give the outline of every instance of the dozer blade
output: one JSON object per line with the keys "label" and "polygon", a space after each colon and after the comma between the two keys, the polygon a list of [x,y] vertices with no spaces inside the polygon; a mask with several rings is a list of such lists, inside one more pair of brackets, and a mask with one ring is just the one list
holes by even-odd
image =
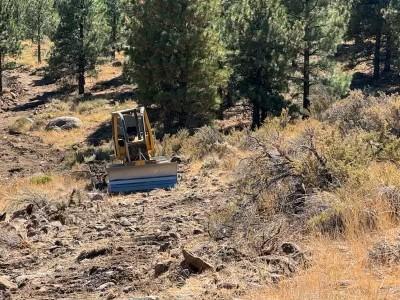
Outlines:
{"label": "dozer blade", "polygon": [[121,164],[113,165],[107,168],[108,178],[108,189],[110,193],[126,193],[140,191],[147,191],[155,189],[165,189],[174,187],[177,183],[177,163],[173,162],[159,162],[155,163],[149,163],[141,166],[131,165],[125,165]]}

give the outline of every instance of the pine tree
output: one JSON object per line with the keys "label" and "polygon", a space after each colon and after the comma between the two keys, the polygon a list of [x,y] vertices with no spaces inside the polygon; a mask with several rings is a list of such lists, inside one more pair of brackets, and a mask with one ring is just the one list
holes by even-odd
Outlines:
{"label": "pine tree", "polygon": [[20,49],[20,40],[22,36],[21,19],[21,2],[17,0],[0,0],[0,95],[3,91],[3,81],[2,79],[4,66],[3,66],[5,57],[9,55],[13,55],[17,54]]}
{"label": "pine tree", "polygon": [[25,24],[27,29],[27,34],[32,40],[36,42],[37,46],[37,60],[40,64],[42,60],[41,42],[42,43],[44,37],[50,35],[56,23],[56,19],[57,19],[54,7],[54,0],[31,0],[27,8],[25,20]]}
{"label": "pine tree", "polygon": [[309,112],[311,103],[310,98],[311,86],[321,79],[321,71],[327,68],[332,62],[331,58],[335,54],[338,45],[342,40],[345,32],[349,14],[348,1],[342,0],[333,1],[327,0],[305,0],[301,1],[295,0],[284,0],[287,6],[293,26],[298,28],[301,41],[299,45],[300,51],[299,59],[296,64],[297,70],[301,73],[300,80],[302,86],[303,102],[303,108]]}
{"label": "pine tree", "polygon": [[374,40],[373,71],[373,79],[379,79],[381,74],[381,55],[382,46],[384,45],[386,49],[385,54],[385,64],[384,71],[389,72],[392,59],[392,54],[393,40],[397,34],[391,28],[384,18],[384,12],[392,0],[354,0],[352,5],[348,37],[354,38],[357,44],[364,48],[367,46],[364,43],[365,40]]}
{"label": "pine tree", "polygon": [[400,0],[391,0],[388,4],[383,11],[383,13],[388,34],[390,37],[391,45],[391,49],[386,49],[385,62],[385,67],[384,71],[388,71],[388,66],[390,72],[390,63],[394,60],[398,68],[399,66],[399,57],[393,57],[392,52],[398,53],[400,46],[400,38],[397,33],[399,32],[400,28]]}
{"label": "pine tree", "polygon": [[59,24],[53,38],[54,44],[49,62],[50,68],[54,76],[58,77],[65,76],[76,76],[78,81],[78,86],[79,94],[84,94],[85,88],[85,77],[86,73],[94,70],[98,61],[99,56],[103,53],[105,42],[108,36],[108,27],[105,16],[106,11],[103,0],[59,0],[56,5],[60,20]]}
{"label": "pine tree", "polygon": [[227,3],[226,26],[229,35],[228,42],[232,55],[230,60],[233,70],[231,80],[238,89],[240,96],[251,101],[253,108],[253,127],[258,127],[268,114],[280,114],[285,104],[281,93],[287,90],[290,62],[295,56],[293,45],[295,38],[288,22],[286,9],[279,0],[238,0]]}
{"label": "pine tree", "polygon": [[228,74],[221,64],[224,58],[224,50],[220,43],[218,33],[215,27],[216,5],[217,1],[211,0],[155,0],[139,1],[131,0],[130,7],[128,29],[129,34],[127,55],[129,60],[125,67],[126,76],[138,84],[138,99],[141,104],[147,105],[156,104],[160,109],[166,132],[175,130],[182,127],[197,127],[207,122],[216,110],[219,102],[218,88],[226,83]]}
{"label": "pine tree", "polygon": [[115,59],[116,52],[119,47],[118,45],[120,41],[121,35],[122,16],[123,4],[122,0],[106,0],[107,14],[107,19],[110,29],[110,33],[109,42],[111,50],[111,56]]}

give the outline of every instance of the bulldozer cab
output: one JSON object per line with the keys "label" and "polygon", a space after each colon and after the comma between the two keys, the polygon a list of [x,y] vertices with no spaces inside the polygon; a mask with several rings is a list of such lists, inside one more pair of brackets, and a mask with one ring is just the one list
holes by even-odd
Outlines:
{"label": "bulldozer cab", "polygon": [[112,113],[112,128],[116,159],[129,163],[134,162],[149,160],[154,156],[154,138],[147,114],[144,108],[139,109],[133,109],[122,111]]}

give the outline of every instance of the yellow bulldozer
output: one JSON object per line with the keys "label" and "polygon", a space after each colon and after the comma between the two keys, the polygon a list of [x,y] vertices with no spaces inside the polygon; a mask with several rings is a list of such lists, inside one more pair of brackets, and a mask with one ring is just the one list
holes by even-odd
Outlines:
{"label": "yellow bulldozer", "polygon": [[132,109],[113,112],[111,120],[112,124],[112,136],[114,147],[114,159],[119,162],[110,164],[106,167],[108,191],[111,193],[126,193],[140,191],[147,191],[160,188],[163,189],[174,187],[177,183],[177,163],[170,160],[164,157],[155,157],[155,137],[145,108],[141,107],[136,109]]}

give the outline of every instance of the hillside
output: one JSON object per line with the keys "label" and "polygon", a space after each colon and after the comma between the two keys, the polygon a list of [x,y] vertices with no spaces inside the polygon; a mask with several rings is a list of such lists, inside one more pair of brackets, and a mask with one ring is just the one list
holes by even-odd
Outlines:
{"label": "hillside", "polygon": [[12,299],[229,300],[272,299],[277,300],[400,299],[400,134],[399,55],[400,1],[248,0],[225,1],[221,0],[0,0],[0,299]]}
{"label": "hillside", "polygon": [[[93,84],[89,98],[76,104],[76,96],[60,91],[57,85],[43,82],[40,71],[33,68],[19,68],[6,74],[14,82],[19,96],[12,100],[5,100],[14,90],[7,91],[3,97],[1,153],[3,158],[1,169],[1,206],[6,215],[0,224],[2,285],[8,286],[2,296],[13,299],[43,299],[56,298],[79,299],[129,299],[149,295],[163,299],[244,299],[248,297],[264,299],[344,298],[365,299],[397,299],[398,268],[385,266],[397,261],[397,194],[399,171],[393,159],[397,157],[397,143],[368,137],[368,133],[378,132],[380,126],[393,126],[392,130],[398,130],[396,121],[380,110],[395,112],[399,103],[396,97],[368,98],[358,91],[328,110],[322,122],[316,120],[296,121],[284,115],[278,119],[271,119],[256,133],[234,132],[224,136],[214,129],[206,127],[190,138],[184,131],[162,142],[164,154],[181,156],[179,185],[171,191],[158,191],[121,196],[113,196],[91,190],[85,161],[79,160],[79,154],[86,158],[111,149],[107,124],[110,111],[137,105],[123,96],[133,88],[117,83],[122,68],[105,64]],[[46,120],[63,115],[80,117],[83,127],[69,131],[45,131]],[[186,263],[184,249],[202,260],[208,266],[204,271]],[[359,121],[365,126],[365,132],[353,131],[352,126]],[[34,124],[19,123],[25,118],[31,119]],[[297,182],[297,171],[302,173],[301,182]],[[260,182],[264,178],[270,182],[265,185]],[[337,126],[346,132],[342,137]],[[281,197],[294,192],[289,198]],[[380,102],[386,106],[375,107]]]}

